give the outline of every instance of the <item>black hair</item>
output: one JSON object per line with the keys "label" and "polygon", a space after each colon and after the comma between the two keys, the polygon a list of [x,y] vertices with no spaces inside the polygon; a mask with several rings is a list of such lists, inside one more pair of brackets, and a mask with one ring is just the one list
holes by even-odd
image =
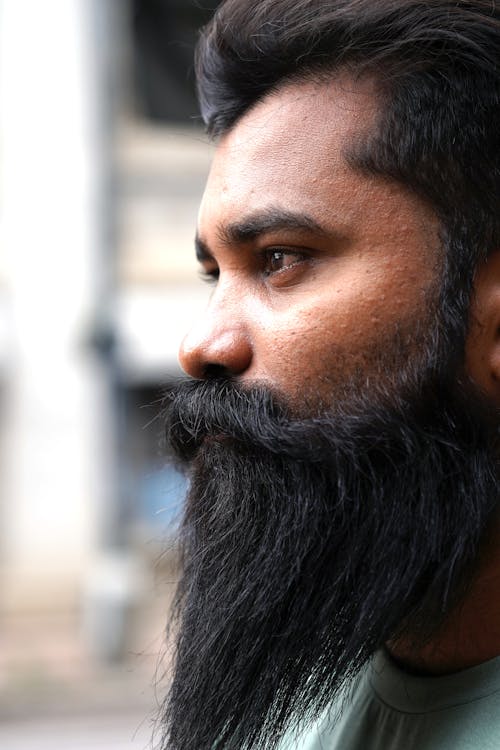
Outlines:
{"label": "black hair", "polygon": [[462,358],[475,270],[491,251],[500,248],[500,6],[495,0],[295,0],[227,0],[221,4],[210,23],[202,31],[196,54],[197,84],[202,116],[210,136],[222,136],[257,102],[288,81],[316,78],[320,81],[344,68],[354,76],[371,75],[381,95],[381,113],[378,129],[355,147],[351,161],[357,168],[397,180],[429,202],[441,221],[443,248],[442,324],[455,339],[457,356]]}

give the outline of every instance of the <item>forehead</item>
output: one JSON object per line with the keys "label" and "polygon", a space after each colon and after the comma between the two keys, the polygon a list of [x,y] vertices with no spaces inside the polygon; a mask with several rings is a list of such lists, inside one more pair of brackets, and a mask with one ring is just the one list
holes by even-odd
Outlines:
{"label": "forehead", "polygon": [[[345,153],[357,139],[375,130],[378,107],[373,85],[370,80],[354,81],[345,75],[324,83],[310,82],[291,83],[270,95],[247,112],[221,140],[217,147],[200,212],[200,225],[216,208],[220,221],[231,220],[234,206],[250,205],[257,211],[273,204],[296,208],[296,202],[300,200],[300,208],[311,213],[321,212],[325,207],[326,197],[334,190],[337,209],[345,211],[350,206],[356,176],[346,160]],[[369,187],[367,179],[364,189]]]}

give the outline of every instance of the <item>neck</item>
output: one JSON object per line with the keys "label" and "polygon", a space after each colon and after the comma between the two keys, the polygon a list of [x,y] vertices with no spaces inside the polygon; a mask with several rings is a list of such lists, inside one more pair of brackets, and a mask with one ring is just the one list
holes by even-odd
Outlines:
{"label": "neck", "polygon": [[437,675],[448,674],[472,667],[500,655],[500,598],[497,594],[500,590],[500,546],[498,542],[500,531],[500,517],[497,517],[486,535],[479,555],[477,570],[464,598],[449,614],[442,626],[432,639],[423,646],[417,646],[408,638],[402,637],[386,644],[389,653],[401,667],[414,673]]}

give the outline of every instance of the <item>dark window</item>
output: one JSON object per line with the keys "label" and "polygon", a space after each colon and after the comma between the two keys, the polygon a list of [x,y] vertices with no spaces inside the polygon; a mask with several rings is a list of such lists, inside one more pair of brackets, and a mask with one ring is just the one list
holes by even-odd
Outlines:
{"label": "dark window", "polygon": [[199,28],[207,22],[219,3],[212,0],[132,0],[132,10],[133,66],[135,99],[138,110],[146,118],[158,121],[183,122],[197,122],[198,112],[194,88],[193,53]]}

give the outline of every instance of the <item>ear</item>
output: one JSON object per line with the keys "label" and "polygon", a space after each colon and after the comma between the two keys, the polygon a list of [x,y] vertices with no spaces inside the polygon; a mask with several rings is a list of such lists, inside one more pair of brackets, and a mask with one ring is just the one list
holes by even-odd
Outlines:
{"label": "ear", "polygon": [[491,397],[500,405],[500,248],[489,256],[487,260],[478,268],[474,283],[474,293],[471,302],[469,333],[466,346],[466,370],[475,382]]}

